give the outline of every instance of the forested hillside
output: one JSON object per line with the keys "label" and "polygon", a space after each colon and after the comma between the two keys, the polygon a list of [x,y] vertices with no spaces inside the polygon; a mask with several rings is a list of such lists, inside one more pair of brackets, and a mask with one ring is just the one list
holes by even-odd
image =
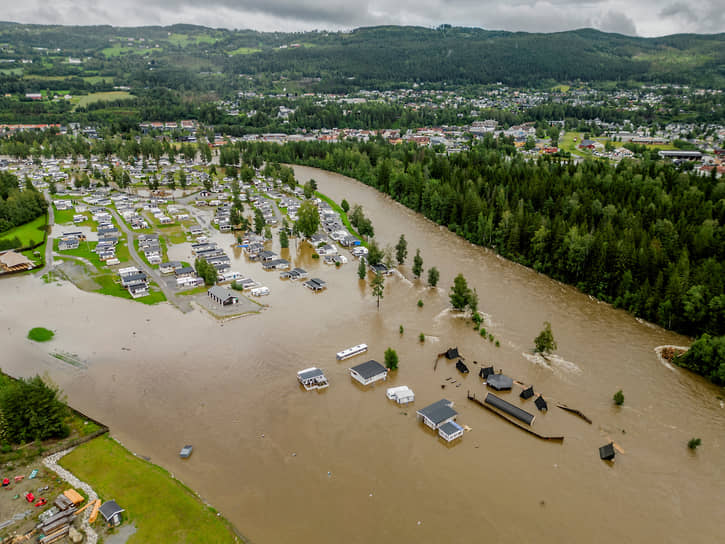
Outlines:
{"label": "forested hillside", "polygon": [[[119,28],[107,26],[69,27],[0,23],[0,60],[10,61],[0,69],[0,91],[41,90],[45,84],[61,78],[69,84],[63,88],[95,90],[117,84],[138,87],[167,87],[194,93],[214,91],[221,94],[236,89],[249,76],[262,85],[282,80],[289,89],[340,91],[374,87],[384,88],[423,82],[440,86],[501,83],[517,86],[535,86],[575,80],[621,82],[625,81],[689,83],[710,87],[725,87],[725,35],[681,35],[659,38],[635,38],[588,29],[548,34],[516,33],[444,26],[434,29],[418,27],[372,27],[343,32],[269,33],[215,29],[186,25],[166,27]],[[81,62],[71,63],[67,58],[75,57]]]}

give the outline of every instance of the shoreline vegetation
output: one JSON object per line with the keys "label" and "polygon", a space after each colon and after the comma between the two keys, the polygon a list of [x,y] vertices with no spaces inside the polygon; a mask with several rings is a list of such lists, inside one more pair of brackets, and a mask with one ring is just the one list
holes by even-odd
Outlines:
{"label": "shoreline vegetation", "polygon": [[[654,161],[623,161],[616,166],[590,160],[578,163],[547,160],[525,161],[505,142],[488,138],[467,152],[448,156],[402,144],[395,146],[380,141],[331,143],[297,142],[283,146],[248,142],[236,144],[245,160],[256,159],[314,167],[354,178],[473,243],[491,249],[503,257],[533,269],[647,321],[695,338],[706,333],[717,339],[724,339],[725,267],[717,257],[724,248],[718,234],[725,219],[725,208],[717,204],[720,195],[709,178],[677,170],[673,165]],[[725,365],[721,369],[702,371],[705,365],[677,357],[673,362],[707,377],[717,384],[725,383]]]}

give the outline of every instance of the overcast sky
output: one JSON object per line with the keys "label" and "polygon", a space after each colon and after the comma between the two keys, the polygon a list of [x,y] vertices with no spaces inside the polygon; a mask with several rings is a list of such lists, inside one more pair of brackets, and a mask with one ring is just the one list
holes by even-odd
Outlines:
{"label": "overcast sky", "polygon": [[474,26],[494,30],[549,32],[588,27],[630,35],[657,36],[686,32],[705,33],[725,32],[725,10],[721,0],[544,0],[281,0],[0,0],[0,20],[44,24],[109,24],[121,26],[168,25],[176,23],[188,23],[217,27],[270,31],[333,30],[385,24],[432,26],[447,23],[459,26]]}

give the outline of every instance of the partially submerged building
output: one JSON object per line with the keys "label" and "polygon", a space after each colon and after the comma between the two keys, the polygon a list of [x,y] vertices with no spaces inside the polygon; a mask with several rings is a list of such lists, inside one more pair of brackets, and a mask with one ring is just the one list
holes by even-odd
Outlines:
{"label": "partially submerged building", "polygon": [[460,437],[463,433],[463,428],[458,425],[454,421],[458,414],[452,407],[454,403],[446,399],[442,399],[421,409],[416,412],[417,416],[422,420],[424,424],[434,430],[437,430],[439,435],[448,442]]}
{"label": "partially submerged building", "polygon": [[387,369],[380,363],[374,360],[370,360],[350,368],[351,377],[363,385],[369,385],[377,381],[384,380],[387,378]]}

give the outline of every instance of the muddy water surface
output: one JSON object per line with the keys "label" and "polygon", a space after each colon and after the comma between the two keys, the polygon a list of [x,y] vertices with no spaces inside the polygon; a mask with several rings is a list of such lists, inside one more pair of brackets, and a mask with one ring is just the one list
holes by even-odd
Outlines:
{"label": "muddy water surface", "polygon": [[[221,323],[200,310],[183,315],[168,304],[153,307],[80,291],[70,284],[46,284],[29,277],[0,281],[0,340],[3,369],[18,376],[46,372],[62,387],[73,406],[106,423],[129,448],[168,468],[213,504],[255,543],[422,542],[574,542],[715,542],[721,540],[721,512],[725,491],[725,457],[722,453],[725,410],[716,396],[722,392],[694,376],[659,364],[653,348],[663,344],[687,344],[687,339],[650,325],[464,241],[355,181],[314,169],[295,168],[301,182],[314,176],[324,194],[364,205],[383,244],[394,244],[401,232],[409,240],[409,261],[419,247],[426,267],[436,265],[442,273],[439,291],[412,280],[408,266],[388,280],[379,312],[365,282],[357,280],[356,261],[337,269],[311,259],[310,251],[291,243],[290,258],[328,283],[328,291],[316,295],[296,283],[282,281],[236,251],[232,268],[263,282],[273,293],[260,302],[270,305],[261,314]],[[484,361],[543,392],[552,410],[538,415],[533,427],[542,434],[564,434],[564,444],[547,443],[525,434],[467,400],[465,392],[487,393],[475,374]],[[385,384],[364,390],[351,381],[346,368],[367,358],[336,362],[334,352],[362,341],[371,345],[369,356],[382,361],[384,349],[392,345],[400,354],[400,368]],[[501,342],[499,348],[473,331],[470,324],[447,311],[447,289],[459,271],[477,288],[487,328]],[[415,420],[415,410],[443,397],[454,400],[459,422],[471,427],[461,442],[449,447]],[[528,354],[544,320],[550,321],[560,348],[548,363]],[[324,368],[332,386],[321,392],[306,393],[296,385],[295,371],[312,365]],[[435,354],[457,344],[472,372],[465,378],[443,359],[434,373]],[[385,387],[403,384],[415,389],[416,402],[402,408],[385,399]],[[56,329],[56,338],[48,345],[33,345],[24,337],[33,325]],[[599,460],[597,448],[613,439],[624,451],[611,466]],[[88,369],[74,368],[48,356],[54,349],[76,354],[88,363]],[[553,407],[558,400],[580,409],[594,421],[592,425]],[[176,455],[185,442],[195,445],[194,457],[183,463]],[[612,393],[623,388],[626,400],[622,409],[612,406]],[[685,445],[692,436],[702,437],[703,445],[694,455]],[[214,238],[228,248],[233,238],[217,233]],[[517,388],[505,398],[519,404]]]}

